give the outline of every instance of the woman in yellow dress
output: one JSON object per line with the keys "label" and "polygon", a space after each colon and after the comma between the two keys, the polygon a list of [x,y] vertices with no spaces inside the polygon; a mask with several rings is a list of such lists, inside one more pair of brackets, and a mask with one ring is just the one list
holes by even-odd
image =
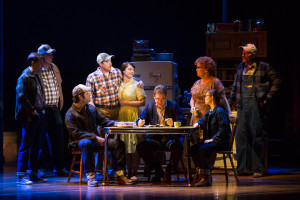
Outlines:
{"label": "woman in yellow dress", "polygon": [[[123,79],[120,86],[118,96],[120,107],[118,121],[125,121],[136,122],[140,113],[141,113],[140,107],[145,105],[145,100],[146,96],[143,88],[137,87],[138,82],[132,78],[134,74],[135,68],[134,64],[127,62],[122,64],[120,69],[123,75]],[[136,145],[140,142],[144,140],[144,135],[125,134],[120,135],[120,139],[125,142],[126,158],[127,167],[128,173],[128,178],[134,181],[137,181],[137,172],[139,165],[140,161],[140,157],[136,151]]]}

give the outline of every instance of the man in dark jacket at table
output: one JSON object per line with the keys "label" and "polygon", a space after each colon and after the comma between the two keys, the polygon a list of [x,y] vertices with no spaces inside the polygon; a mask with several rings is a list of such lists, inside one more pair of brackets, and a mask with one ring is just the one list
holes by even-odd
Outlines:
{"label": "man in dark jacket at table", "polygon": [[[91,96],[90,92],[91,88],[81,84],[78,84],[73,90],[73,104],[66,114],[65,123],[70,135],[69,140],[70,146],[81,149],[84,168],[87,172],[88,186],[91,187],[99,186],[96,179],[94,151],[102,149],[105,141],[105,139],[99,136],[98,126],[102,127],[113,126],[116,121],[108,120],[101,114],[97,110],[93,105],[89,104]],[[108,139],[108,148],[112,153],[113,167],[116,171],[117,179],[117,184],[131,184],[133,183],[124,176],[124,172],[126,168],[125,151],[125,146],[124,142],[118,139],[110,138],[112,139]]]}
{"label": "man in dark jacket at table", "polygon": [[[178,163],[181,158],[183,151],[182,136],[178,135],[151,135],[149,134],[146,140],[138,144],[136,149],[144,161],[146,165],[150,171],[155,169],[155,175],[152,179],[153,182],[160,181],[160,179],[163,175],[162,166],[162,159],[163,153],[158,151],[166,149],[171,151],[170,162],[167,167],[166,171],[164,175],[164,181],[171,181],[171,173],[172,167],[177,167]],[[172,101],[167,100],[167,88],[162,85],[157,85],[154,90],[153,96],[155,101],[147,105],[139,117],[140,118],[137,122],[139,127],[146,125],[153,125],[168,126],[172,127],[175,121],[181,122],[181,125],[185,125],[185,118],[182,111],[177,103]]]}

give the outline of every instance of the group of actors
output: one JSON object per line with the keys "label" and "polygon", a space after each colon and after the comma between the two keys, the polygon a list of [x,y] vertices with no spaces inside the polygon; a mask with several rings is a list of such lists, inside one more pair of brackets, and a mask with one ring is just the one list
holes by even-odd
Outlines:
{"label": "group of actors", "polygon": [[[238,66],[235,79],[229,99],[227,100],[224,87],[221,81],[213,75],[217,66],[212,58],[204,56],[198,58],[195,62],[197,75],[200,79],[195,82],[191,89],[191,98],[190,103],[192,116],[189,124],[197,128],[192,137],[191,155],[195,166],[195,186],[210,186],[212,182],[211,169],[213,167],[214,151],[229,150],[229,143],[231,135],[230,119],[232,115],[230,107],[235,103],[239,120],[235,137],[237,157],[237,175],[252,175],[256,178],[261,177],[266,173],[265,164],[265,146],[264,113],[266,106],[270,105],[278,93],[281,83],[280,78],[273,68],[267,63],[257,59],[257,50],[254,44],[241,45],[242,61]],[[95,170],[101,162],[95,155],[96,150],[103,150],[104,143],[103,132],[104,127],[114,126],[117,121],[128,121],[135,122],[138,127],[148,125],[173,126],[174,122],[181,122],[181,125],[186,125],[185,117],[178,103],[167,99],[167,87],[158,84],[153,91],[154,101],[145,106],[145,98],[153,98],[145,95],[143,81],[133,77],[135,70],[135,64],[128,62],[123,63],[119,69],[113,67],[111,61],[114,56],[106,53],[100,53],[97,57],[97,70],[87,76],[86,84],[79,84],[72,89],[73,103],[65,116],[65,125],[69,133],[69,147],[82,151],[83,167],[86,172],[88,186],[93,187],[98,186]],[[47,182],[44,163],[44,153],[49,148],[51,152],[56,174],[63,176],[68,175],[64,164],[63,125],[60,112],[63,106],[62,81],[59,70],[53,62],[53,54],[57,51],[46,44],[39,47],[37,52],[30,53],[27,59],[29,65],[18,79],[16,90],[16,106],[15,117],[22,121],[22,138],[18,156],[17,183],[27,185],[36,182]],[[120,137],[109,137],[107,143],[111,158],[111,167],[116,173],[115,183],[129,185],[138,180],[137,173],[141,157],[149,171],[156,170],[151,181],[171,181],[172,171],[176,171],[183,152],[183,143],[182,136],[176,135],[150,135],[121,134]],[[170,150],[170,160],[164,172],[162,168],[163,154],[162,150]],[[203,130],[203,137],[200,137],[200,130]]]}

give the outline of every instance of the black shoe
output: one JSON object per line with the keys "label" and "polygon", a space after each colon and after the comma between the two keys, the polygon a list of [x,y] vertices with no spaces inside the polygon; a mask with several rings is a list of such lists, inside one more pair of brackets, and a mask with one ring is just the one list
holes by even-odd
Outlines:
{"label": "black shoe", "polygon": [[46,173],[44,169],[40,169],[39,171],[38,169],[38,175],[36,175],[40,178],[46,178],[46,176],[47,178]]}
{"label": "black shoe", "polygon": [[240,176],[251,176],[253,174],[250,173],[245,172],[247,173],[240,172],[237,172],[237,175]]}
{"label": "black shoe", "polygon": [[160,180],[164,175],[163,171],[161,168],[159,169],[154,170],[156,171],[154,178],[153,176],[151,180],[153,182],[160,182]]}
{"label": "black shoe", "polygon": [[167,169],[164,174],[163,181],[166,182],[170,182],[171,180],[171,170],[169,170]]}
{"label": "black shoe", "polygon": [[69,176],[69,172],[65,171],[67,170],[62,169],[61,170],[57,170],[54,172],[57,176],[62,177],[68,177]]}
{"label": "black shoe", "polygon": [[29,175],[30,182],[31,181],[35,183],[44,183],[48,182],[48,179],[40,178],[38,176],[34,175]]}

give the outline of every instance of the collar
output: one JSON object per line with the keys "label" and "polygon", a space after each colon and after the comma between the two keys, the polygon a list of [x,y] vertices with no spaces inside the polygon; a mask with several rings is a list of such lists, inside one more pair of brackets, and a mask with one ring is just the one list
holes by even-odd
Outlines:
{"label": "collar", "polygon": [[159,108],[155,103],[155,107],[158,109],[162,110],[166,109],[167,105],[167,101],[168,101],[167,99],[165,105],[161,108]]}
{"label": "collar", "polygon": [[[255,63],[254,61],[253,64],[249,67],[249,71],[250,70],[256,69],[257,65],[256,61]],[[246,62],[244,68],[248,68],[248,66]]]}
{"label": "collar", "polygon": [[76,103],[73,103],[72,106],[72,108],[78,112],[82,112],[80,111],[85,110],[88,108],[88,104],[87,103],[84,107],[80,108],[79,107],[74,104]]}
{"label": "collar", "polygon": [[[103,73],[101,68],[100,65],[97,69],[97,73],[100,74],[104,75],[104,73]],[[110,68],[112,69],[108,72],[111,73],[112,73],[115,68],[113,67]]]}

